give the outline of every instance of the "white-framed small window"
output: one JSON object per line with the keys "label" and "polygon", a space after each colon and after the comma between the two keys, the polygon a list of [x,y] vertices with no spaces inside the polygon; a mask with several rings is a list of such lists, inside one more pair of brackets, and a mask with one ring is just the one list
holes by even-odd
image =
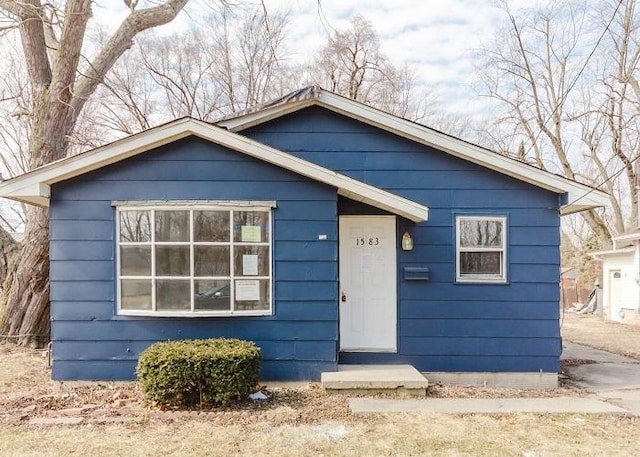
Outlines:
{"label": "white-framed small window", "polygon": [[122,315],[195,316],[267,315],[272,313],[271,286],[272,282],[271,251],[271,208],[258,206],[195,205],[133,205],[129,206],[117,206],[118,313]]}
{"label": "white-framed small window", "polygon": [[506,217],[500,216],[456,216],[456,281],[461,282],[506,282]]}

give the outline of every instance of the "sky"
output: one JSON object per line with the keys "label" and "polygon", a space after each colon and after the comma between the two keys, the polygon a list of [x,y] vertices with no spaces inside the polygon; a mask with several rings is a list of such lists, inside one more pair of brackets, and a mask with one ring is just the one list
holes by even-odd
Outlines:
{"label": "sky", "polygon": [[483,42],[487,43],[494,35],[497,23],[504,19],[504,13],[494,6],[494,0],[397,0],[393,1],[369,0],[321,0],[318,12],[318,0],[301,0],[293,1],[265,0],[267,5],[289,4],[293,20],[290,33],[297,48],[293,51],[304,59],[304,53],[312,49],[319,49],[326,40],[327,26],[337,29],[348,29],[351,18],[356,15],[361,15],[368,19],[379,36],[382,50],[397,67],[407,63],[416,69],[418,80],[438,93],[443,101],[447,101],[452,112],[464,114],[480,109],[481,100],[473,88],[474,68],[474,54]]}
{"label": "sky", "polygon": [[[292,18],[289,31],[288,54],[301,62],[308,62],[310,57],[321,48],[331,30],[348,28],[352,16],[361,15],[368,19],[379,36],[382,50],[397,67],[407,63],[415,69],[418,81],[436,93],[451,114],[475,115],[482,112],[486,100],[479,96],[473,88],[474,72],[474,53],[480,46],[493,38],[498,24],[505,19],[504,13],[496,7],[496,0],[263,0],[268,10],[289,9]],[[98,0],[94,12],[99,20],[106,20],[118,24],[127,12],[120,0]],[[163,31],[169,32],[184,26],[187,19],[184,14],[181,19],[163,27]],[[514,10],[532,4],[531,0],[509,0],[510,9]],[[239,3],[260,5],[260,0],[234,0]],[[211,0],[195,0],[204,3]]]}

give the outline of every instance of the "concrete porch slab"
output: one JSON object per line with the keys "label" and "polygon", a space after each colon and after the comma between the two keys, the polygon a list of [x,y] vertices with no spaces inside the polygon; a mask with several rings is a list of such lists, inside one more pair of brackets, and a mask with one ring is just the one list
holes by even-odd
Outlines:
{"label": "concrete porch slab", "polygon": [[337,372],[325,372],[321,374],[321,385],[327,392],[352,394],[363,393],[396,392],[412,396],[425,397],[428,385],[428,381],[420,372],[410,365],[340,365]]}

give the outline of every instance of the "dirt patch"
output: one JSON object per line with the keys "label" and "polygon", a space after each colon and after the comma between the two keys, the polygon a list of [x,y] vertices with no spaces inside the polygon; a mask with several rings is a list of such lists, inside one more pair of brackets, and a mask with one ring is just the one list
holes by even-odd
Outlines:
{"label": "dirt patch", "polygon": [[[84,423],[104,423],[128,417],[144,424],[150,420],[171,423],[197,418],[220,426],[262,423],[274,425],[314,425],[333,421],[347,424],[369,420],[351,414],[346,396],[326,394],[317,383],[310,383],[303,389],[291,389],[263,386],[269,399],[258,401],[249,401],[227,408],[196,408],[185,410],[157,407],[146,401],[135,382],[105,383],[59,383],[50,381],[46,358],[42,352],[18,347],[2,342],[0,351],[0,422],[16,424],[27,424],[35,418],[58,418],[79,417],[85,419]],[[428,398],[507,398],[512,397],[531,398],[580,395],[582,391],[569,383],[564,383],[559,389],[544,391],[470,387],[435,384],[429,385]],[[378,394],[379,398],[393,395]]]}
{"label": "dirt patch", "polygon": [[[136,383],[59,384],[49,381],[50,372],[41,352],[0,344],[0,455],[40,456],[49,455],[81,456],[98,455],[103,457],[160,455],[169,456],[211,456],[258,455],[262,456],[423,455],[473,455],[538,456],[633,455],[638,446],[634,437],[640,433],[640,421],[634,417],[599,415],[470,415],[406,414],[355,416],[349,410],[346,396],[327,395],[313,383],[301,389],[281,389],[267,386],[270,400],[221,409],[163,410],[144,401]],[[429,397],[468,398],[527,397],[575,394],[580,392],[566,385],[555,391],[524,391],[443,386],[435,384],[429,387]]]}
{"label": "dirt patch", "polygon": [[640,326],[606,321],[599,317],[590,315],[581,315],[565,312],[561,322],[561,331],[563,338],[569,341],[633,358],[640,360]]}

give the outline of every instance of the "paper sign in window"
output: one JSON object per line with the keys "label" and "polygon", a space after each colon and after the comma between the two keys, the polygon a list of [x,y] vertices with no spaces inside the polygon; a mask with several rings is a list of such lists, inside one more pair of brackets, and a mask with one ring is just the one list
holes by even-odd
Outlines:
{"label": "paper sign in window", "polygon": [[252,276],[258,275],[258,255],[242,255],[242,272],[243,276]]}
{"label": "paper sign in window", "polygon": [[261,226],[241,226],[241,242],[261,242]]}
{"label": "paper sign in window", "polygon": [[235,301],[260,301],[260,284],[259,280],[235,280]]}

